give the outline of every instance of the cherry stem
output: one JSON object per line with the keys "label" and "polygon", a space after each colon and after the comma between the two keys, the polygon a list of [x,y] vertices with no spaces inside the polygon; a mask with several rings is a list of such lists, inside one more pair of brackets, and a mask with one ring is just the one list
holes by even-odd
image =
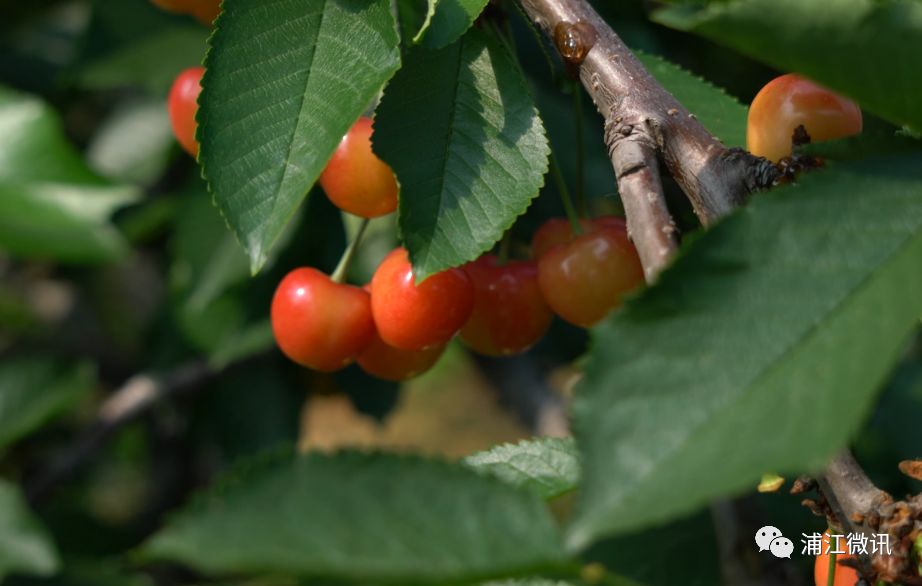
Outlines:
{"label": "cherry stem", "polygon": [[584,170],[585,152],[583,122],[582,88],[579,83],[573,83],[573,95],[575,118],[576,148],[576,183],[575,194],[577,207],[582,217],[587,216],[587,204],[584,189]]}
{"label": "cherry stem", "polygon": [[575,209],[556,157],[552,149],[549,159],[550,170],[555,182],[565,213],[571,224],[571,230],[574,235],[580,235],[583,231],[579,215]]}
{"label": "cherry stem", "polygon": [[344,252],[336,268],[331,277],[332,282],[343,283],[362,239],[371,220],[363,219],[355,236]]}

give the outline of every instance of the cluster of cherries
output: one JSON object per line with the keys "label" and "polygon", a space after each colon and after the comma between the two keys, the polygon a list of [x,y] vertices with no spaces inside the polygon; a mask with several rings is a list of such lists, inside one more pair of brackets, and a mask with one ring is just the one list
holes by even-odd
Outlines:
{"label": "cluster of cherries", "polygon": [[[277,344],[295,362],[320,371],[334,371],[355,361],[370,374],[391,380],[403,380],[427,370],[437,361],[448,341],[460,332],[461,341],[478,353],[499,356],[524,352],[546,333],[554,313],[572,324],[589,328],[621,303],[623,296],[643,283],[643,270],[627,234],[625,222],[616,216],[575,221],[559,218],[549,220],[533,235],[531,260],[503,260],[490,253],[462,267],[446,270],[417,283],[407,252],[397,248],[382,261],[371,282],[363,288],[343,283],[341,271],[331,277],[309,267],[293,270],[279,284],[272,305],[272,322]],[[767,84],[754,100],[749,113],[747,140],[749,151],[777,162],[791,155],[797,132],[819,142],[860,133],[862,113],[854,103],[800,76],[784,75]],[[392,170],[371,151],[372,120],[361,117],[344,137],[318,180],[329,198],[341,210],[367,219],[392,213],[398,205],[398,187]],[[193,67],[179,74],[169,96],[169,113],[178,142],[193,156],[197,155],[195,115],[203,68]]]}
{"label": "cluster of cherries", "polygon": [[[292,270],[278,285],[271,305],[271,321],[277,345],[291,360],[315,370],[331,372],[355,362],[368,373],[387,380],[402,381],[431,369],[455,334],[473,351],[492,356],[512,355],[527,350],[544,336],[555,313],[572,324],[589,328],[619,306],[624,295],[643,284],[643,271],[622,219],[613,216],[582,220],[550,219],[532,237],[532,260],[505,260],[489,253],[462,267],[449,269],[417,282],[407,251],[398,247],[384,258],[369,284],[359,287],[344,283],[342,266],[331,277],[309,266]],[[748,111],[747,149],[778,164],[791,157],[795,143],[840,139],[861,133],[862,113],[855,103],[797,74],[785,74],[771,81],[757,94]],[[399,188],[391,169],[371,151],[372,120],[362,117],[344,137],[318,180],[331,201],[344,211],[370,220],[396,211]],[[168,108],[173,130],[180,145],[193,156],[198,155],[195,114],[204,68],[192,67],[179,74],[169,94]],[[826,552],[815,559],[815,585],[855,586],[860,578],[853,567],[831,562]],[[192,15],[209,25],[220,11],[219,0],[151,0],[163,9]]]}
{"label": "cluster of cherries", "polygon": [[[334,371],[354,362],[374,376],[390,380],[404,380],[431,368],[455,334],[474,351],[496,357],[524,352],[544,336],[555,312],[567,321],[582,326],[591,326],[620,304],[622,296],[642,283],[643,273],[637,254],[628,238],[623,219],[608,217],[573,223],[563,219],[551,219],[536,232],[532,244],[535,260],[505,260],[489,253],[461,267],[448,269],[418,282],[406,250],[399,247],[387,255],[376,270],[370,283],[365,288],[343,283],[341,269],[331,277],[311,267],[294,269],[280,282],[272,302],[271,317],[277,344],[288,357],[303,366],[322,371]],[[331,201],[343,211],[365,218],[374,218],[391,213],[397,208],[398,186],[391,169],[373,153],[371,145],[372,120],[361,117],[345,135],[320,177],[319,182]]]}

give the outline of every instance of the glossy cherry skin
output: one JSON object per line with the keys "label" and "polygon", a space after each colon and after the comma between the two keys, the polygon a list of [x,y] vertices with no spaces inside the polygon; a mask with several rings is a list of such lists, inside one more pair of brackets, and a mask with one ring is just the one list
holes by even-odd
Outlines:
{"label": "glossy cherry skin", "polygon": [[470,317],[474,303],[474,288],[467,274],[462,269],[449,269],[431,276],[417,286],[406,249],[398,248],[388,254],[376,271],[371,282],[372,311],[379,335],[387,343],[403,350],[419,350],[443,344],[452,338]]}
{"label": "glossy cherry skin", "polygon": [[330,200],[342,210],[361,217],[372,218],[389,214],[397,208],[398,200],[398,187],[392,169],[374,154],[371,141],[372,131],[372,119],[362,116],[343,138],[320,176],[319,181]]}
{"label": "glossy cherry skin", "polygon": [[[829,542],[829,534],[824,532],[823,541],[823,553],[816,557],[814,572],[816,586],[827,586],[828,582],[830,555],[826,552]],[[834,586],[855,586],[859,580],[859,576],[856,570],[848,566],[842,566],[839,562],[852,556],[847,555],[836,555],[836,562],[834,582]],[[837,550],[846,551],[846,545],[843,538],[839,538]]]}
{"label": "glossy cherry skin", "polygon": [[195,17],[204,24],[211,24],[220,12],[221,10],[220,6],[221,0],[152,0],[152,3],[165,10],[182,14],[188,14]]}
{"label": "glossy cherry skin", "polygon": [[[532,240],[532,257],[537,260],[546,252],[557,245],[571,242],[574,238],[571,222],[566,218],[550,218],[534,234]],[[626,231],[626,223],[624,219],[613,216],[602,216],[597,218],[585,219],[580,219],[580,224],[584,232],[592,231],[601,226],[612,226]]]}
{"label": "glossy cherry skin", "polygon": [[329,276],[313,268],[298,268],[286,275],[278,285],[271,306],[271,320],[276,342],[284,354],[297,363],[319,371],[330,372],[340,369],[352,362],[369,346],[375,336],[375,328],[372,316],[370,294],[361,288],[332,281]]}
{"label": "glossy cherry skin", "polygon": [[848,137],[861,133],[863,121],[860,109],[854,102],[796,74],[787,74],[776,78],[763,87],[754,99],[749,109],[747,129],[747,147],[750,152],[776,162],[791,155],[795,129],[803,125],[812,143]]}
{"label": "glossy cherry skin", "polygon": [[201,90],[201,80],[206,70],[202,67],[193,67],[185,70],[176,78],[170,91],[168,99],[168,111],[173,132],[180,146],[195,158],[198,154],[199,146],[195,136],[197,125],[195,118],[198,107],[197,101]]}
{"label": "glossy cherry skin", "polygon": [[[629,239],[623,221],[616,218],[595,220],[583,234],[545,250],[538,261],[538,275],[540,288],[547,303],[555,313],[570,323],[584,327],[593,326],[621,304],[623,296],[643,284],[644,278],[642,267],[636,251]],[[543,249],[544,245],[539,242],[532,249]]]}
{"label": "glossy cherry skin", "polygon": [[427,371],[433,367],[444,352],[445,344],[437,345],[421,350],[406,350],[397,348],[386,343],[375,333],[373,340],[363,353],[358,357],[357,362],[366,373],[382,379],[397,382],[413,378]]}
{"label": "glossy cherry skin", "polygon": [[474,308],[470,318],[461,330],[460,335],[465,344],[478,353],[493,356],[511,355],[525,351],[542,338],[550,325],[553,315],[542,295],[538,282],[538,265],[531,261],[510,261],[502,265],[494,255],[485,255],[463,267],[474,284],[475,296]]}

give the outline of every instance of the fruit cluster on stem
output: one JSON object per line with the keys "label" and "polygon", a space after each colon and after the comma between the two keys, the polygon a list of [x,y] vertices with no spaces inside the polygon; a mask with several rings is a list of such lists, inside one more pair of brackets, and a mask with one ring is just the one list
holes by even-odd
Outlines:
{"label": "fruit cluster on stem", "polygon": [[[343,262],[332,277],[308,267],[295,269],[280,282],[271,306],[272,322],[278,347],[293,361],[315,370],[333,371],[355,362],[371,375],[390,380],[405,380],[433,367],[449,341],[457,335],[473,351],[489,356],[505,356],[525,352],[545,335],[555,314],[576,325],[591,327],[620,305],[623,295],[644,282],[639,260],[627,236],[624,220],[612,217],[581,220],[574,219],[552,219],[534,235],[534,259],[508,260],[488,253],[464,266],[443,271],[418,282],[406,250],[398,247],[383,259],[370,282],[363,288],[343,283],[345,273],[362,233],[344,254]],[[370,220],[397,210],[399,188],[391,168],[374,154],[371,147],[372,119],[361,117],[343,138],[318,180],[331,201],[341,210]]]}

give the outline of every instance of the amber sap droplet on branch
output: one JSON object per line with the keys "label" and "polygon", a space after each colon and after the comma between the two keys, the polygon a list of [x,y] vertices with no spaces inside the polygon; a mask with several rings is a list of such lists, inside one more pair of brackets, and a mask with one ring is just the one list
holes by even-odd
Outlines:
{"label": "amber sap droplet on branch", "polygon": [[575,23],[561,22],[555,27],[554,34],[555,45],[559,53],[568,64],[579,65],[583,62],[596,41],[597,35],[593,26],[583,20]]}

